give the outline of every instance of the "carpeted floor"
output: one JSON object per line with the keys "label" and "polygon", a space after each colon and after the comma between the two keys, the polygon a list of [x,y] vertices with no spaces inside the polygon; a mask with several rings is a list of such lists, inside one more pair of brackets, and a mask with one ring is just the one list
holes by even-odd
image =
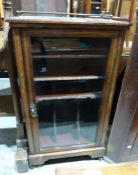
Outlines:
{"label": "carpeted floor", "polygon": [[[15,146],[16,138],[16,130],[15,125],[16,127],[16,122],[15,117],[8,117],[10,118],[4,117],[0,117],[0,175],[19,175],[16,170],[15,163],[16,145]],[[46,175],[55,175],[56,169],[58,168],[75,167],[73,168],[78,167],[83,166],[81,167],[92,166],[90,167],[103,166],[107,164],[107,163],[101,160],[92,160],[89,158],[85,158],[77,158],[74,162],[74,159],[68,159],[70,160],[64,159],[64,161],[65,163],[61,163],[63,160],[62,161],[60,160],[56,161],[56,160],[52,163],[53,162],[46,163],[48,164],[41,167],[36,167],[32,169],[28,170],[30,171],[26,173],[23,173],[23,175]]]}
{"label": "carpeted floor", "polygon": [[16,144],[16,129],[0,129],[0,145],[3,145],[4,144],[8,146],[12,146]]}
{"label": "carpeted floor", "polygon": [[[52,164],[44,165],[40,167],[37,167],[33,169],[30,169],[29,172],[25,173],[22,173],[22,175],[55,175],[56,169],[63,168],[69,168],[85,167],[89,166],[90,167],[105,166],[107,163],[103,161],[95,160],[80,160],[80,161],[61,163],[56,163]],[[16,170],[15,163],[16,146],[9,147],[6,145],[0,145],[0,175],[19,175]],[[95,174],[90,174],[93,175],[97,175]]]}

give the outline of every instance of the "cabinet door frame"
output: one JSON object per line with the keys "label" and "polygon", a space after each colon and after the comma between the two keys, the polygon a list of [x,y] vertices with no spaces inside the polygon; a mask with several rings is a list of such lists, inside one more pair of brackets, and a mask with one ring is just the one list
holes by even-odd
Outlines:
{"label": "cabinet door frame", "polygon": [[[32,66],[31,55],[31,45],[30,38],[34,36],[35,37],[49,36],[56,37],[92,37],[107,38],[111,38],[111,45],[110,52],[108,56],[106,71],[105,81],[103,91],[103,95],[101,104],[100,109],[100,118],[98,126],[97,139],[95,147],[105,147],[105,139],[108,125],[109,117],[111,109],[113,96],[114,95],[115,87],[117,76],[117,72],[120,62],[121,58],[121,54],[123,45],[125,32],[116,31],[100,30],[95,30],[79,29],[81,30],[73,29],[23,29],[20,31],[14,28],[13,34],[15,49],[18,45],[18,51],[16,48],[16,60],[19,78],[19,80],[21,83],[21,91],[23,102],[23,110],[25,114],[26,118],[26,123],[27,133],[29,145],[29,149],[30,153],[35,154],[46,153],[49,151],[40,150],[39,141],[38,118],[33,118],[30,113],[29,106],[32,101],[35,101],[35,95],[34,91]],[[87,146],[83,147],[87,150]],[[78,151],[78,146],[75,150]],[[66,151],[65,149],[61,151]],[[52,150],[49,152],[53,152]]]}

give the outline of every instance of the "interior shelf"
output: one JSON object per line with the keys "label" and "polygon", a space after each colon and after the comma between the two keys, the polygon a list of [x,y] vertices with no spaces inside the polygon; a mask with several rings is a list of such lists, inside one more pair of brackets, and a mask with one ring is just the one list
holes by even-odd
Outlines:
{"label": "interior shelf", "polygon": [[38,82],[36,81],[66,81],[67,79],[67,81],[71,80],[69,81],[76,80],[91,80],[100,79],[104,79],[104,76],[90,75],[86,76],[44,76],[36,77],[35,76],[34,81]]}
{"label": "interior shelf", "polygon": [[76,94],[78,93],[74,94],[70,94],[64,95],[59,94],[61,95],[46,95],[36,96],[36,101],[39,102],[44,100],[48,101],[46,100],[59,100],[74,99],[89,99],[87,98],[92,99],[94,99],[101,98],[102,94],[102,92],[97,92],[95,93],[82,93]]}
{"label": "interior shelf", "polygon": [[64,59],[70,58],[68,59],[75,58],[79,58],[77,59],[82,58],[95,58],[96,59],[101,58],[99,59],[104,58],[108,57],[107,56],[106,54],[98,54],[84,55],[85,54],[81,55],[64,55],[66,54],[62,55],[43,55],[39,54],[41,55],[33,55],[32,58],[35,59],[42,59],[42,58],[46,59],[49,58],[47,59],[54,58],[64,58],[62,59],[66,58]]}
{"label": "interior shelf", "polygon": [[71,55],[76,54],[77,57],[78,53],[80,55],[103,55],[108,54],[108,49],[106,48],[74,48],[66,49],[68,48],[64,49],[63,48],[61,49],[57,48],[55,49],[48,49],[41,51],[32,51],[32,56],[34,56],[32,57],[41,55],[45,56],[48,55],[46,56],[52,55],[56,56],[57,55]]}

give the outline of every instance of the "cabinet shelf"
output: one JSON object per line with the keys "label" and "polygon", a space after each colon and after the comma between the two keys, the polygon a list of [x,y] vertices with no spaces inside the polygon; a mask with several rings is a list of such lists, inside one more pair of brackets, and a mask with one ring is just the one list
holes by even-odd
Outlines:
{"label": "cabinet shelf", "polygon": [[58,77],[54,76],[45,77],[47,76],[45,76],[41,77],[43,76],[37,77],[35,77],[34,80],[35,82],[44,81],[66,81],[81,80],[91,80],[100,79],[104,79],[104,76],[91,75],[89,76],[56,76]]}
{"label": "cabinet shelf", "polygon": [[92,58],[99,59],[97,58],[103,59],[101,58],[105,58],[108,56],[105,54],[99,54],[85,55],[81,54],[83,55],[74,55],[76,54],[72,55],[67,55],[63,54],[65,55],[34,55],[32,56],[34,60],[35,59],[43,59],[41,58],[46,59],[55,58],[53,59],[57,58],[55,59],[61,58],[66,59],[71,58],[69,59],[74,58],[79,58],[77,59],[82,58]]}
{"label": "cabinet shelf", "polygon": [[70,94],[60,95],[62,94],[58,95],[46,95],[36,96],[36,101],[38,102],[42,101],[55,100],[61,100],[76,99],[94,99],[101,98],[102,96],[102,92],[97,92],[93,93],[82,93]]}
{"label": "cabinet shelf", "polygon": [[70,49],[72,48],[61,49],[55,48],[57,49],[47,49],[43,51],[32,51],[32,55],[33,57],[36,56],[42,55],[46,56],[43,54],[46,54],[47,56],[52,55],[56,56],[57,55],[72,55],[76,54],[77,57],[78,53],[80,55],[85,55],[84,53],[90,54],[93,55],[93,54],[98,55],[103,55],[108,54],[108,50],[109,52],[108,48],[104,47],[105,48],[74,48]]}

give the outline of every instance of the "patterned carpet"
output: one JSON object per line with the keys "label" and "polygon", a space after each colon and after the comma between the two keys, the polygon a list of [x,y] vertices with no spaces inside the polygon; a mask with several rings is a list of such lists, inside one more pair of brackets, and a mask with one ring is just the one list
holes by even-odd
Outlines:
{"label": "patterned carpet", "polygon": [[0,145],[5,144],[8,146],[12,146],[16,144],[16,129],[12,128],[13,129],[0,129]]}
{"label": "patterned carpet", "polygon": [[[20,174],[16,172],[15,162],[16,146],[9,147],[5,145],[0,145],[0,175],[55,175],[56,170],[60,168],[74,168],[85,167],[90,166],[88,167],[105,166],[107,164],[106,162],[97,160],[84,160],[76,161],[74,162],[70,161],[66,163],[56,163],[45,165],[41,167],[36,167],[32,169],[29,170],[29,172]],[[98,175],[94,173],[93,173],[90,175]]]}
{"label": "patterned carpet", "polygon": [[[4,116],[3,120],[1,117],[0,122],[0,128],[1,126],[0,133],[0,175],[19,175],[21,174],[17,173],[15,163],[16,145],[15,146],[16,138],[16,131],[15,124],[12,119],[11,122],[7,122],[6,118]],[[92,160],[89,158],[79,158],[75,159],[65,159],[61,161],[62,160],[56,160],[52,162],[46,163],[48,164],[41,167],[36,167],[32,169],[28,170],[30,171],[26,173],[22,173],[22,175],[44,175],[48,174],[49,175],[55,175],[56,170],[57,168],[80,167],[80,166],[84,167],[88,166],[88,165],[92,167],[99,166],[103,166],[107,164],[106,162],[99,160]],[[7,123],[10,128],[6,129],[6,125]],[[7,120],[10,121],[10,119]]]}

